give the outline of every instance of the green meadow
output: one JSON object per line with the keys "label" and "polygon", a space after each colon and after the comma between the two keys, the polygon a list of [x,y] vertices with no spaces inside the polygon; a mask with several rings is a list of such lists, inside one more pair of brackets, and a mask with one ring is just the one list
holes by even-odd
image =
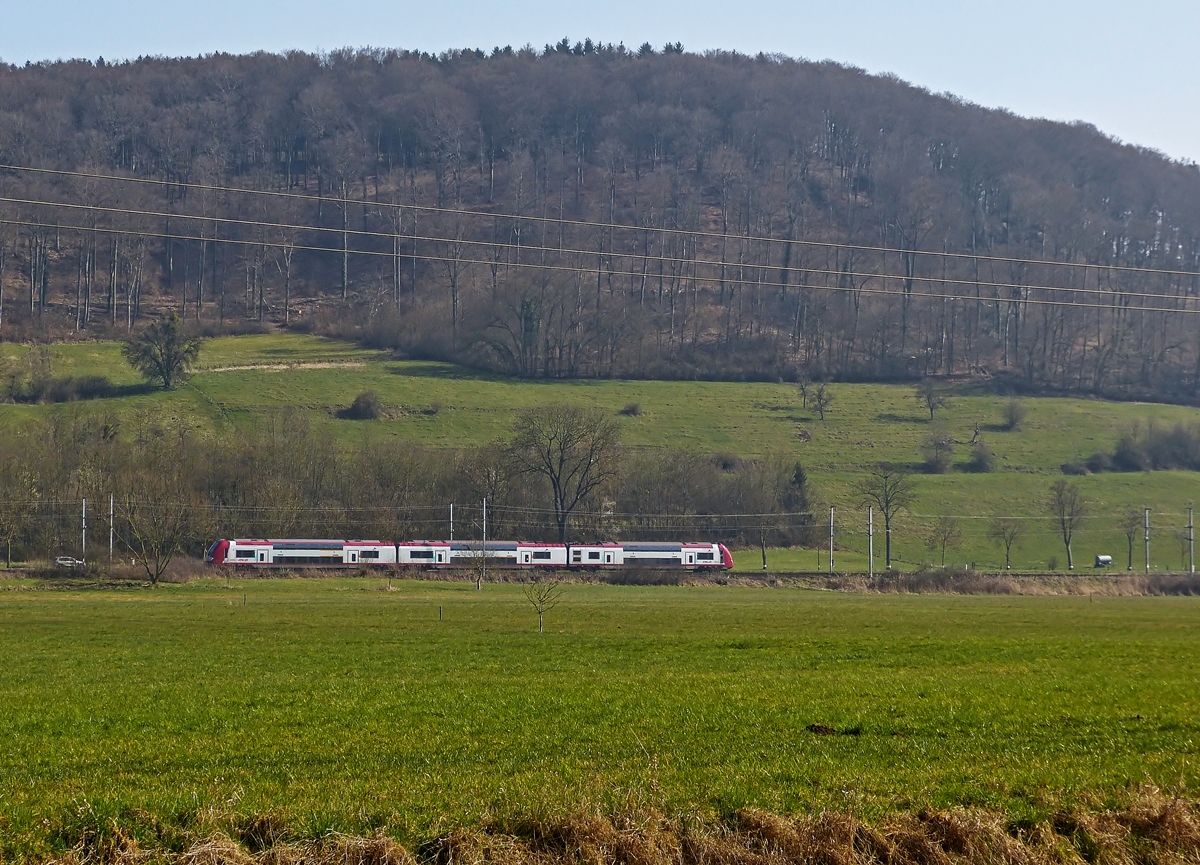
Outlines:
{"label": "green meadow", "polygon": [[[844,548],[846,566],[867,560],[866,513],[853,487],[868,468],[882,461],[916,465],[931,423],[909,386],[864,384],[832,384],[835,401],[824,422],[802,406],[798,389],[788,384],[758,383],[632,381],[525,381],[484,374],[447,364],[393,360],[382,354],[312,335],[276,334],[213,339],[205,344],[197,374],[181,389],[168,393],[137,389],[137,377],[124,365],[116,343],[63,344],[50,348],[54,375],[102,374],[131,389],[129,395],[63,406],[0,406],[0,423],[19,424],[56,412],[103,412],[126,418],[175,418],[214,434],[251,425],[282,409],[301,410],[351,446],[366,436],[396,437],[433,448],[477,445],[504,435],[522,408],[559,401],[597,406],[615,413],[632,402],[641,406],[640,417],[620,417],[624,443],[633,447],[671,446],[750,457],[779,455],[804,463],[819,498],[822,519],[834,505],[838,547]],[[923,535],[940,514],[961,519],[963,541],[947,553],[947,562],[995,569],[1004,563],[1000,549],[986,537],[988,524],[995,515],[1024,518],[1028,528],[1012,559],[1015,569],[1066,568],[1065,552],[1046,516],[1045,497],[1063,464],[1112,447],[1118,434],[1135,423],[1200,421],[1200,411],[1185,407],[1061,398],[1026,398],[1026,420],[1017,431],[1002,429],[1003,398],[962,388],[938,417],[958,442],[970,442],[976,430],[997,455],[996,471],[986,474],[950,473],[920,476],[917,501],[897,522],[894,548],[904,568],[940,560],[940,554],[926,549]],[[1077,566],[1089,566],[1095,553],[1108,553],[1124,568],[1127,542],[1116,527],[1117,517],[1131,509],[1153,509],[1152,569],[1176,570],[1186,563],[1186,545],[1180,541],[1188,502],[1200,498],[1200,474],[1185,472],[1091,475],[1077,480],[1092,506],[1075,544]],[[388,409],[388,417],[375,421],[339,420],[334,414],[363,390],[374,390]],[[782,552],[779,561],[816,561],[816,554]],[[15,360],[27,349],[6,344],[2,351]],[[751,552],[738,566],[762,568]],[[1140,540],[1133,563],[1143,568]],[[968,447],[957,448],[956,460],[966,459]],[[876,554],[882,556],[882,537],[876,537]]]}
{"label": "green meadow", "polygon": [[786,813],[831,808],[874,818],[897,810],[964,805],[1001,809],[1017,818],[1040,818],[1061,806],[1105,804],[1139,783],[1195,789],[1200,725],[1200,609],[1195,598],[856,595],[768,588],[569,586],[541,636],[520,587],[369,579],[212,580],[149,589],[54,591],[32,582],[0,580],[0,858],[44,855],[84,823],[155,833],[154,820],[189,826],[201,815],[275,814],[298,835],[382,830],[408,843],[436,836],[450,826],[652,805],[669,814],[719,817],[748,804]]}

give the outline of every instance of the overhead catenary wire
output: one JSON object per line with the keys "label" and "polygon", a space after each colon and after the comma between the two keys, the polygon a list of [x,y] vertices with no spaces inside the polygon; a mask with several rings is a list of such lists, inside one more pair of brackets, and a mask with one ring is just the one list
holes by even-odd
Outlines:
{"label": "overhead catenary wire", "polygon": [[21,171],[90,179],[167,186],[183,189],[276,197],[316,202],[353,203],[388,209],[407,209],[416,211],[457,214],[462,216],[527,221],[594,228],[677,234],[682,233],[713,239],[736,240],[759,240],[766,242],[834,249],[852,249],[867,252],[963,259],[974,262],[984,261],[1088,269],[1102,269],[1124,272],[1193,277],[1200,276],[1200,271],[1061,261],[938,250],[922,250],[834,241],[819,241],[794,238],[776,238],[752,235],[651,226],[628,225],[620,223],[507,213],[411,203],[370,201],[274,190],[257,190],[239,187],[151,178],[141,178],[7,164],[0,164],[0,171]]}
{"label": "overhead catenary wire", "polygon": [[[1139,291],[1098,286],[1093,288],[972,278],[875,272],[753,262],[620,251],[510,243],[505,241],[378,231],[184,213],[0,196],[0,203],[162,219],[174,219],[243,228],[260,228],[383,240],[445,244],[557,255],[639,260],[664,264],[749,271],[749,278],[672,273],[672,278],[696,281],[742,283],[765,287],[825,289],[829,286],[814,286],[798,282],[765,281],[752,276],[757,272],[784,272],[802,277],[815,275],[867,280],[875,279],[945,285],[962,285],[982,289],[1034,290],[1128,298],[1152,298],[1162,300],[1187,300],[1197,296]],[[302,245],[290,240],[223,238],[215,235],[188,235],[152,229],[140,230],[96,225],[80,227],[49,223],[43,227],[74,231],[127,234],[164,239],[219,243],[249,243],[258,246],[339,254],[395,257],[397,252]],[[403,257],[509,267],[529,267],[536,263],[487,258],[481,261],[460,256],[433,257],[412,252]],[[618,271],[600,266],[580,266],[571,272],[657,278],[661,275],[647,271]],[[778,240],[730,235],[746,242],[774,243]],[[1027,299],[992,297],[983,300],[1025,303]],[[681,229],[672,232],[693,237],[694,233]],[[840,286],[849,291],[863,290],[852,286]],[[854,248],[838,244],[841,249]],[[1200,272],[1189,275],[1200,277]]]}
{"label": "overhead catenary wire", "polygon": [[[250,247],[278,248],[340,254],[342,250],[266,240],[218,238],[143,230],[109,228],[101,229],[84,225],[68,225],[27,220],[0,218],[0,224],[81,232],[96,231],[123,236],[150,237],[210,242]],[[989,304],[993,303],[1111,310],[1125,308],[1116,302],[1124,292],[1112,292],[1113,302],[1106,303],[1038,298],[1008,298],[995,296],[909,291],[904,291],[902,297],[955,300]],[[407,256],[419,260],[531,269],[589,275],[596,273],[596,268],[533,262],[504,262],[455,256],[441,256],[423,253]],[[901,293],[893,290],[831,285],[804,285],[763,280],[743,281],[752,286],[768,288],[786,287],[835,294],[859,294],[900,297]],[[1200,309],[1185,306],[1157,307],[1139,305],[1131,308],[1139,312],[1153,312],[1195,314],[1200,313]],[[393,259],[396,253],[376,250],[354,250],[353,255]],[[845,270],[805,269],[811,275],[836,277],[846,275]],[[637,278],[658,276],[639,271],[603,271],[614,276],[624,276]],[[1200,297],[1151,294],[1146,296],[1167,300],[1195,301],[1200,305]],[[897,275],[865,274],[872,279],[904,281],[905,277]],[[947,283],[974,287],[973,281],[946,279]],[[715,283],[717,277],[687,277]],[[912,279],[918,282],[935,281],[924,277]],[[1097,289],[1076,289],[1094,295]],[[1052,291],[1070,290],[1056,287],[1046,287]]]}

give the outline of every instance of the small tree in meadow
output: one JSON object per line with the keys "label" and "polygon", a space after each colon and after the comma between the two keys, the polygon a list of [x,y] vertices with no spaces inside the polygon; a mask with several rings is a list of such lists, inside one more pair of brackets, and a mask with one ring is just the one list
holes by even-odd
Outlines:
{"label": "small tree in meadow", "polygon": [[183,323],[174,312],[167,319],[151,324],[140,332],[133,335],[123,344],[122,353],[128,364],[150,381],[159,383],[165,389],[172,389],[175,385],[186,381],[192,366],[198,358],[201,347],[201,340],[186,333]]}

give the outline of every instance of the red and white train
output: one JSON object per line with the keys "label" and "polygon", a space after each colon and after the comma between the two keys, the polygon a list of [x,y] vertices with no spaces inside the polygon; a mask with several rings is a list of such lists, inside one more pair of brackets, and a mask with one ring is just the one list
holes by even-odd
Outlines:
{"label": "red and white train", "polygon": [[[254,568],[353,568],[396,565],[403,567],[447,568],[471,566],[484,553],[480,543],[453,541],[415,541],[397,544],[371,540],[263,539],[232,539],[215,541],[206,552],[205,561],[209,565]],[[488,565],[502,567],[583,569],[632,567],[677,568],[691,570],[733,568],[732,555],[725,545],[705,543],[615,543],[574,545],[490,541],[485,545]]]}

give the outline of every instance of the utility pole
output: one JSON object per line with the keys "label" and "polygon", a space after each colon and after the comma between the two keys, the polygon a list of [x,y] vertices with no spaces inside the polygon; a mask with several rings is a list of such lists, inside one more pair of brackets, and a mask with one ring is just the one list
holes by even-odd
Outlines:
{"label": "utility pole", "polygon": [[82,501],[82,526],[81,531],[82,535],[81,540],[81,560],[86,562],[86,542],[87,520],[86,497]]}
{"label": "utility pole", "polygon": [[449,511],[449,540],[453,542],[454,520],[454,504],[450,502]]}
{"label": "utility pole", "polygon": [[830,508],[829,533],[829,570],[831,577],[834,573],[834,520],[835,510],[832,505]]}
{"label": "utility pole", "polygon": [[1145,550],[1145,571],[1148,576],[1150,570],[1150,508],[1144,508],[1144,528]]}
{"label": "utility pole", "polygon": [[1195,570],[1194,545],[1194,531],[1193,506],[1188,506],[1188,529],[1189,551],[1189,573],[1194,574]]}
{"label": "utility pole", "polygon": [[483,538],[482,551],[483,559],[481,567],[481,577],[480,582],[477,588],[481,591],[483,578],[486,578],[487,546],[487,501],[485,496],[482,501],[482,534]]}
{"label": "utility pole", "polygon": [[873,578],[873,506],[869,506],[868,511],[868,565],[869,577]]}
{"label": "utility pole", "polygon": [[110,493],[109,534],[109,554],[110,562],[112,562],[114,553],[114,495]]}

